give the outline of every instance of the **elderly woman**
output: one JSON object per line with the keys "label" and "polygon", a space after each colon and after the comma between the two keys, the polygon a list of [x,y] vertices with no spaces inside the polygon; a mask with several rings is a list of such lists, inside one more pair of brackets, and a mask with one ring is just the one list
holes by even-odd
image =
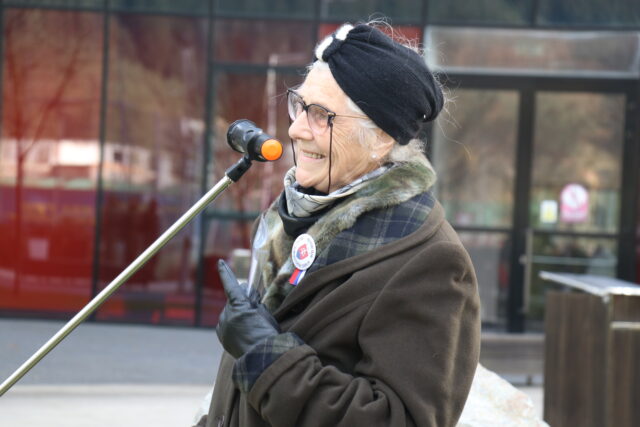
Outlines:
{"label": "elderly woman", "polygon": [[454,426],[460,416],[472,382],[479,355],[479,303],[476,280],[471,261],[430,190],[436,178],[416,139],[424,123],[435,119],[443,105],[442,91],[420,56],[367,24],[345,25],[317,45],[314,61],[301,87],[288,91],[288,107],[292,122],[289,131],[294,147],[296,165],[284,177],[284,192],[259,219],[253,242],[253,266],[248,288],[240,284],[223,261],[219,267],[228,300],[216,331],[226,351],[219,369],[206,426]]}

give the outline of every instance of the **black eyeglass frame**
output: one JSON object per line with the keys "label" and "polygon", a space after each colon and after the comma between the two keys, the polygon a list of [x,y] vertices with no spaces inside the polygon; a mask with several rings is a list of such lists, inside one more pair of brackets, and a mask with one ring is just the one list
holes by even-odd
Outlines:
{"label": "black eyeglass frame", "polygon": [[321,133],[315,132],[316,134],[321,135],[325,133],[327,128],[332,128],[333,122],[334,117],[343,117],[365,119],[369,118],[365,116],[338,114],[319,104],[311,103],[313,104],[306,104],[301,95],[292,89],[287,89],[287,109],[291,120],[295,121],[299,115],[295,117],[292,116],[292,112],[289,108],[290,104],[290,98],[293,94],[299,101],[302,106],[302,110],[307,114],[307,120],[310,130],[314,128],[311,124],[309,117],[309,107],[316,107],[326,112],[327,116],[327,122]]}

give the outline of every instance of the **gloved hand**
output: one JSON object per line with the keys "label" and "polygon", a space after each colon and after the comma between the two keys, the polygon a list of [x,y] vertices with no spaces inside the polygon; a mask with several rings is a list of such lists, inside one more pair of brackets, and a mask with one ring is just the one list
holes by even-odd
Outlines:
{"label": "gloved hand", "polygon": [[237,359],[243,355],[258,342],[264,339],[280,333],[277,322],[264,306],[258,302],[259,297],[257,291],[253,290],[252,295],[247,295],[246,289],[240,284],[232,271],[224,261],[220,260],[218,264],[218,269],[227,299],[227,303],[219,318],[219,322],[216,328],[217,335],[225,350]]}

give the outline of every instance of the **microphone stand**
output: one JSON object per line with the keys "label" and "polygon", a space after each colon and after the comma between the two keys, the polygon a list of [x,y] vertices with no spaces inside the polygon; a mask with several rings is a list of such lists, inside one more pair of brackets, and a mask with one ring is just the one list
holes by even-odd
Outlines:
{"label": "microphone stand", "polygon": [[234,182],[238,181],[251,165],[250,155],[246,155],[225,172],[225,176],[144,251],[81,310],[20,367],[0,385],[0,397],[4,394],[80,324],[108,299],[121,285],[137,271],[157,252],[209,204]]}

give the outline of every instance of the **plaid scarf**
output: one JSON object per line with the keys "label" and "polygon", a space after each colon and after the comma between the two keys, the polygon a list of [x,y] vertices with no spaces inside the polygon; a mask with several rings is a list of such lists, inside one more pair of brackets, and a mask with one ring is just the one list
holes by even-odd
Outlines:
{"label": "plaid scarf", "polygon": [[[307,274],[338,261],[364,253],[411,234],[424,223],[435,202],[430,190],[435,180],[435,173],[431,168],[416,162],[400,163],[378,177],[367,181],[354,193],[323,215],[307,232],[313,237],[316,244],[317,257]],[[256,235],[261,239],[254,239],[254,268],[250,283],[252,287],[257,287],[263,296],[262,301],[270,311],[274,311],[294,287],[288,281],[295,269],[291,257],[292,238],[285,233],[278,212],[277,200],[261,217]],[[300,285],[304,285],[304,278]]]}
{"label": "plaid scarf", "polygon": [[435,204],[435,200],[431,190],[417,195],[403,203],[391,207],[387,209],[378,209],[365,213],[359,217],[354,226],[339,233],[335,237],[325,249],[319,253],[316,259],[307,272],[307,274],[338,261],[366,253],[384,245],[409,235],[418,229],[424,222]]}

